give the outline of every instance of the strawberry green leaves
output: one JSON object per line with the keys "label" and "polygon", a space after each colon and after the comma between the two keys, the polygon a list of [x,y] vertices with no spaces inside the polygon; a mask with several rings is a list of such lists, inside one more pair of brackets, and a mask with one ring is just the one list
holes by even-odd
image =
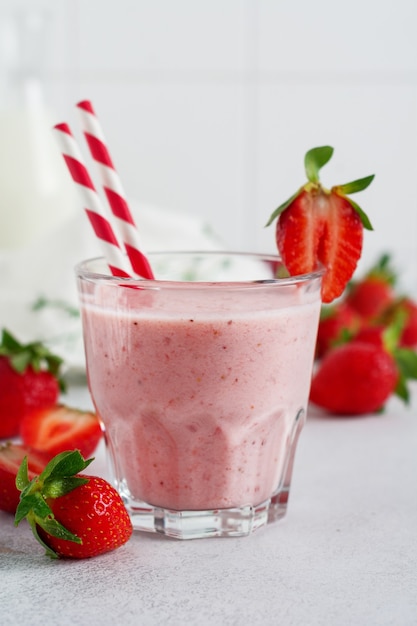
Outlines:
{"label": "strawberry green leaves", "polygon": [[[15,371],[21,374],[25,372],[30,365],[36,373],[44,369],[51,373],[54,377],[59,378],[60,373],[63,362],[62,358],[52,353],[43,343],[39,341],[23,344],[16,339],[7,329],[2,329],[2,339],[0,345],[0,356],[4,356],[8,358],[11,365]],[[62,382],[60,379],[61,390],[63,386]]]}
{"label": "strawberry green leaves", "polygon": [[275,219],[293,203],[303,190],[312,191],[321,189],[326,193],[334,193],[346,198],[352,207],[358,214],[364,227],[368,230],[374,230],[368,216],[358,204],[350,198],[346,197],[350,194],[355,193],[365,190],[372,182],[376,175],[371,175],[343,184],[334,186],[329,190],[325,189],[321,186],[319,174],[320,170],[332,157],[334,150],[331,146],[321,146],[309,150],[305,155],[304,160],[305,172],[307,177],[308,183],[302,187],[286,201],[274,210],[266,224],[267,228]]}
{"label": "strawberry green leaves", "polygon": [[30,481],[28,477],[28,465],[26,456],[19,469],[16,478],[16,486],[21,492],[20,501],[16,511],[15,520],[16,527],[25,517],[30,525],[34,536],[45,549],[47,554],[53,558],[57,557],[56,553],[40,538],[38,528],[42,528],[46,532],[55,537],[81,544],[81,539],[69,531],[56,520],[49,505],[46,500],[50,498],[57,498],[88,482],[88,478],[84,478],[74,475],[84,470],[94,459],[84,460],[78,450],[62,452],[49,462],[41,474]]}
{"label": "strawberry green leaves", "polygon": [[304,161],[305,170],[308,181],[315,183],[319,183],[319,171],[332,157],[334,149],[329,146],[323,146],[321,147],[313,148],[308,151],[305,156]]}
{"label": "strawberry green leaves", "polygon": [[[78,450],[61,452],[51,460],[39,476],[29,481],[27,459],[25,458],[18,471],[16,478],[16,486],[22,492],[21,497],[21,503],[27,495],[31,495],[38,492],[42,493],[45,498],[52,497],[56,498],[67,493],[78,486],[89,481],[75,476],[75,475],[87,468],[93,459],[85,460]],[[15,516],[19,517],[18,510]]]}
{"label": "strawberry green leaves", "polygon": [[410,402],[410,391],[408,385],[408,380],[417,380],[417,353],[413,350],[400,346],[400,341],[406,320],[404,311],[399,310],[388,325],[382,331],[381,336],[383,345],[387,352],[392,355],[398,369],[398,380],[394,393],[407,404]]}
{"label": "strawberry green leaves", "polygon": [[94,459],[85,460],[78,450],[69,450],[59,454],[50,461],[39,475],[29,480],[27,459],[22,461],[16,477],[16,487],[21,490],[20,500],[15,515],[16,526],[26,517],[36,539],[45,549],[47,555],[53,558],[66,558],[81,559],[93,557],[118,548],[128,541],[133,531],[133,527],[128,512],[120,495],[112,485],[101,477],[80,474]]}
{"label": "strawberry green leaves", "polygon": [[335,186],[333,188],[335,191],[345,195],[358,192],[363,190],[367,188],[371,183],[375,176],[371,175],[366,177],[361,178],[346,184]]}
{"label": "strawberry green leaves", "polygon": [[294,202],[301,193],[303,190],[303,188],[300,188],[296,193],[292,195],[289,199],[279,206],[271,215],[268,221],[265,226],[267,227],[278,217]]}
{"label": "strawberry green leaves", "polygon": [[383,253],[378,259],[372,268],[368,271],[367,276],[377,277],[384,281],[391,286],[395,286],[397,279],[397,272],[395,268],[392,263],[391,255],[388,253]]}
{"label": "strawberry green leaves", "polygon": [[357,203],[350,198],[347,198],[348,194],[356,193],[365,189],[370,185],[374,178],[374,174],[345,184],[332,187],[332,191],[346,197],[350,203],[353,209],[357,212],[361,219],[362,225],[368,230],[373,230],[371,222],[366,214]]}
{"label": "strawberry green leaves", "polygon": [[320,188],[319,175],[320,169],[331,159],[334,149],[329,146],[323,146],[310,149],[305,155],[304,160],[304,164],[306,176],[309,183],[301,188],[286,201],[279,206],[271,215],[266,225],[267,228],[278,216],[290,206],[303,191],[305,189],[311,190]]}
{"label": "strawberry green leaves", "polygon": [[413,350],[406,348],[397,347],[392,352],[399,371],[399,379],[394,393],[407,404],[410,402],[410,392],[407,383],[408,380],[417,380],[417,353]]}

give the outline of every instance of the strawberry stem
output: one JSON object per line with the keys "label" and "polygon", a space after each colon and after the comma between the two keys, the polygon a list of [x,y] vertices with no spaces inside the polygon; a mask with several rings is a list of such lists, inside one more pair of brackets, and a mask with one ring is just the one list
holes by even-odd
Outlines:
{"label": "strawberry stem", "polygon": [[309,150],[305,155],[304,162],[305,170],[308,181],[315,183],[319,183],[319,171],[332,157],[334,149],[329,146],[321,146]]}
{"label": "strawberry stem", "polygon": [[383,253],[374,265],[370,269],[366,274],[365,277],[376,277],[382,280],[389,285],[395,286],[397,279],[397,273],[396,269],[392,265],[391,255],[388,253]]}

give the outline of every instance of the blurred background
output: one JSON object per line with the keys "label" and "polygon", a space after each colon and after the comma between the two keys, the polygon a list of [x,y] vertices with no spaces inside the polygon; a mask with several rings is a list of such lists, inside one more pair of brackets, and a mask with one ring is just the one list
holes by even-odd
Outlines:
{"label": "blurred background", "polygon": [[[0,165],[0,322],[4,327],[11,304],[41,296],[72,299],[74,290],[72,268],[77,259],[95,254],[95,243],[49,130],[52,124],[66,120],[80,136],[75,103],[82,99],[91,99],[102,124],[115,162],[140,225],[145,249],[205,244],[251,251],[275,251],[274,228],[263,228],[271,212],[304,182],[303,154],[313,146],[328,144],[336,148],[331,162],[322,170],[322,182],[328,187],[375,173],[373,185],[355,197],[373,222],[374,232],[365,232],[364,252],[358,273],[385,251],[391,252],[403,289],[417,296],[417,2],[413,0],[315,0],[117,0],[1,0]],[[19,117],[20,103],[31,101],[31,112]]]}

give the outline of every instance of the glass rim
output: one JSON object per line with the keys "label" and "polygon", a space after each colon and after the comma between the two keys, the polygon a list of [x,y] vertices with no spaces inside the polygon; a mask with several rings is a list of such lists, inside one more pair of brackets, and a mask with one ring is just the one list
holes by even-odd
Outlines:
{"label": "glass rim", "polygon": [[[76,263],[75,272],[78,278],[120,286],[135,286],[147,289],[191,287],[195,288],[220,287],[234,288],[266,287],[274,285],[285,286],[291,286],[310,282],[316,279],[321,279],[325,271],[324,267],[320,266],[313,271],[297,275],[262,279],[236,280],[196,280],[162,279],[154,278],[154,279],[117,276],[107,273],[88,269],[88,265],[101,262],[107,267],[107,262],[104,256],[95,256]],[[228,250],[161,250],[147,253],[147,257],[166,256],[198,256],[213,257],[220,256],[245,258],[266,262],[283,262],[279,254],[269,253],[247,252]]]}

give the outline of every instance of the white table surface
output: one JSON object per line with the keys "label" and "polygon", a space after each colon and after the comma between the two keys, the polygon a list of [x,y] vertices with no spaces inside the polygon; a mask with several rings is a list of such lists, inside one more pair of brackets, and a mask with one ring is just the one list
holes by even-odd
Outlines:
{"label": "white table surface", "polygon": [[[12,516],[0,512],[0,626],[112,625],[216,625],[233,626],[239,624],[302,626],[415,626],[417,622],[417,390],[414,386],[412,407],[406,408],[394,399],[390,402],[385,414],[352,419],[324,418],[311,411],[298,448],[289,508],[286,518],[248,537],[178,541],[151,534],[136,533],[125,546],[107,555],[84,561],[53,561],[44,556],[42,548],[33,540],[26,521],[15,529]],[[86,388],[71,388],[66,403],[85,408],[91,406]],[[96,473],[105,475],[104,450],[99,447],[94,464]]]}

